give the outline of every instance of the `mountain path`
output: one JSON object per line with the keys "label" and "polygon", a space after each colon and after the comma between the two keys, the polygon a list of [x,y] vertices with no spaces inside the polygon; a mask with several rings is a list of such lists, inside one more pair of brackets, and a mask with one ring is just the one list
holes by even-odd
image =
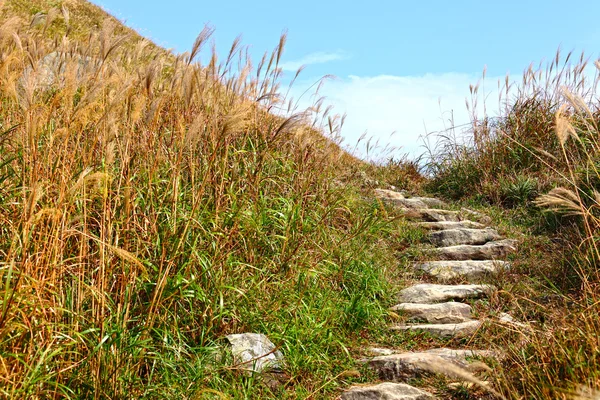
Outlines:
{"label": "mountain path", "polygon": [[[489,227],[492,219],[477,212],[465,209],[458,211],[449,210],[447,203],[435,198],[410,196],[405,193],[376,188],[375,194],[379,199],[398,208],[411,223],[429,231],[428,238],[434,248],[423,249],[434,261],[413,263],[414,278],[425,275],[437,283],[419,283],[401,290],[397,295],[397,304],[390,309],[406,317],[406,322],[392,325],[388,328],[395,332],[426,332],[431,337],[442,340],[462,339],[468,344],[476,337],[487,318],[483,315],[473,317],[471,305],[466,302],[487,298],[498,289],[487,283],[493,275],[511,268],[510,262],[502,261],[510,254],[516,252],[516,242],[502,237],[495,229]],[[453,349],[442,347],[434,347],[417,352],[400,352],[396,350],[372,347],[367,350],[371,356],[360,360],[379,377],[380,382],[366,385],[355,385],[341,394],[341,400],[406,400],[437,399],[434,395],[426,390],[409,385],[408,380],[439,374],[449,377],[458,385],[488,385],[476,374],[492,371],[485,362],[501,356],[497,350],[483,349]],[[504,324],[518,324],[507,313],[498,318]],[[445,283],[457,279],[469,282],[458,285]]]}

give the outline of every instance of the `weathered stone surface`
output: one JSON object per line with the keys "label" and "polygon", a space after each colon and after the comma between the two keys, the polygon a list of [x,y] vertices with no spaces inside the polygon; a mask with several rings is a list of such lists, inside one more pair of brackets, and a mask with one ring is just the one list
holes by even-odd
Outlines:
{"label": "weathered stone surface", "polygon": [[447,303],[429,304],[401,303],[391,308],[394,311],[400,311],[409,316],[409,321],[425,321],[429,323],[439,324],[467,322],[471,320],[471,307],[467,304],[456,302],[445,302]]}
{"label": "weathered stone surface", "polygon": [[461,349],[439,348],[431,349],[424,351],[427,353],[433,354],[449,360],[454,360],[462,362],[467,362],[467,359],[472,358],[477,358],[481,357],[488,358],[496,357],[496,352],[489,350],[483,350]]}
{"label": "weathered stone surface", "polygon": [[283,356],[281,352],[277,350],[274,344],[263,334],[251,333],[245,333],[241,334],[235,334],[227,335],[226,339],[230,342],[235,364],[241,369],[253,372],[261,372],[266,369],[281,369],[283,361]]}
{"label": "weathered stone surface", "polygon": [[402,324],[393,326],[389,329],[403,331],[411,331],[426,332],[432,336],[444,339],[459,338],[469,337],[475,334],[480,327],[482,323],[481,321],[474,320],[455,324]]}
{"label": "weathered stone surface", "polygon": [[428,208],[439,209],[445,208],[448,207],[448,204],[441,200],[436,198],[424,197],[411,197],[410,199],[418,200],[419,201],[427,205]]}
{"label": "weathered stone surface", "polygon": [[483,245],[460,245],[456,246],[442,247],[435,249],[430,249],[426,251],[442,260],[483,260],[500,259],[504,258],[509,254],[516,251],[516,241],[507,239],[505,240],[489,242]]}
{"label": "weathered stone surface", "polygon": [[429,235],[430,242],[437,247],[444,247],[460,245],[481,245],[491,241],[495,241],[501,239],[501,237],[497,231],[489,228],[481,229],[458,228],[456,229],[449,229],[432,232]]}
{"label": "weathered stone surface", "polygon": [[446,358],[432,353],[424,352],[417,352],[415,353],[405,353],[375,357],[367,360],[363,360],[369,368],[376,372],[382,380],[401,381],[412,378],[416,378],[435,373],[439,373],[453,375],[456,369],[467,370],[468,362],[455,358]]}
{"label": "weathered stone surface", "polygon": [[464,229],[462,228],[471,229],[482,229],[486,227],[486,225],[476,222],[468,220],[461,221],[450,221],[428,222],[416,222],[415,224],[423,229],[434,230],[459,229]]}
{"label": "weathered stone surface", "polygon": [[384,189],[375,189],[374,192],[377,197],[383,200],[388,200],[392,201],[401,200],[407,198],[401,193],[396,191]]}
{"label": "weathered stone surface", "polygon": [[443,281],[455,278],[463,278],[473,282],[479,281],[487,276],[510,268],[510,263],[505,261],[491,260],[481,260],[475,261],[471,260],[455,261],[444,260],[442,261],[434,261],[422,263],[418,263],[414,265],[415,269],[420,270]]}
{"label": "weathered stone surface", "polygon": [[436,398],[432,395],[424,391],[403,383],[385,382],[377,385],[367,386],[358,386],[352,387],[341,395],[341,400],[431,400]]}
{"label": "weathered stone surface", "polygon": [[458,212],[449,210],[424,208],[418,209],[405,208],[401,210],[405,218],[418,221],[429,222],[452,221],[456,222],[461,220]]}
{"label": "weathered stone surface", "polygon": [[34,88],[47,89],[54,85],[64,85],[67,72],[73,69],[75,79],[81,79],[87,68],[91,68],[95,62],[92,58],[79,55],[57,52],[53,52],[48,54],[37,62],[36,68],[28,67],[24,72],[19,81],[20,85],[26,87],[32,84]]}
{"label": "weathered stone surface", "polygon": [[367,354],[371,355],[372,356],[380,356],[391,355],[396,353],[398,352],[392,349],[383,348],[371,347],[370,347],[365,350]]}
{"label": "weathered stone surface", "polygon": [[397,298],[401,303],[436,303],[445,302],[453,300],[460,300],[480,298],[490,294],[497,289],[491,285],[451,285],[429,284],[418,284],[402,290],[398,293]]}

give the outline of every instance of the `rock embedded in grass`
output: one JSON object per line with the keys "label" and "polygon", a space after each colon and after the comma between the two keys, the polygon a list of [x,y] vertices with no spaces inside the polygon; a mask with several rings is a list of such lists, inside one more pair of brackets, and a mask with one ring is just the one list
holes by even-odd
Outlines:
{"label": "rock embedded in grass", "polygon": [[466,322],[471,320],[471,307],[467,304],[456,302],[445,302],[447,303],[429,304],[401,303],[391,308],[394,311],[400,311],[409,317],[408,321],[424,321],[435,324],[456,323]]}
{"label": "rock embedded in grass", "polygon": [[356,386],[349,389],[341,395],[341,400],[432,400],[436,398],[433,395],[427,392],[404,383],[399,383],[386,382],[375,385],[367,386]]}
{"label": "rock embedded in grass", "polygon": [[486,225],[476,222],[468,220],[464,220],[460,221],[450,221],[428,222],[416,222],[415,225],[421,228],[429,230],[435,230],[458,229],[482,229],[486,227]]}
{"label": "rock embedded in grass", "polygon": [[459,245],[480,245],[501,239],[501,237],[497,231],[490,228],[481,229],[459,228],[454,229],[448,229],[432,232],[429,235],[429,240],[435,247],[445,247]]}
{"label": "rock embedded in grass", "polygon": [[442,260],[490,260],[501,259],[516,251],[516,240],[505,239],[505,240],[489,242],[482,245],[461,245],[437,248],[435,249],[427,249],[426,252]]}
{"label": "rock embedded in grass", "polygon": [[421,271],[442,281],[450,280],[456,278],[462,278],[472,282],[477,282],[488,276],[510,268],[510,263],[505,261],[491,260],[462,260],[458,261],[446,260],[434,261],[414,264],[414,268]]}
{"label": "rock embedded in grass", "polygon": [[418,221],[427,222],[434,222],[451,221],[456,222],[460,221],[460,217],[457,211],[429,208],[414,209],[408,208],[402,208],[400,210],[405,218]]}
{"label": "rock embedded in grass", "polygon": [[397,298],[399,302],[406,303],[425,303],[427,304],[445,302],[453,300],[459,300],[474,299],[484,297],[490,294],[497,289],[491,285],[451,285],[429,284],[418,284],[399,291]]}
{"label": "rock embedded in grass", "polygon": [[227,335],[226,338],[231,345],[231,349],[236,367],[249,372],[255,372],[259,373],[268,370],[281,370],[284,360],[283,355],[269,339],[264,334],[252,333],[243,333],[241,334],[235,334]]}
{"label": "rock embedded in grass", "polygon": [[405,331],[424,332],[441,339],[462,338],[473,336],[482,325],[482,321],[472,320],[466,322],[442,324],[401,324],[390,327],[391,330],[400,331]]}

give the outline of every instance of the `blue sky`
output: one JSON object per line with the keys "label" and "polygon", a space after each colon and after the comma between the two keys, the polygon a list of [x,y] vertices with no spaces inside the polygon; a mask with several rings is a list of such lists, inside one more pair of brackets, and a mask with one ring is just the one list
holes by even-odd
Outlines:
{"label": "blue sky", "polygon": [[564,51],[583,50],[594,59],[598,56],[600,33],[597,17],[600,13],[600,1],[583,2],[506,0],[501,2],[479,1],[352,1],[304,0],[298,3],[272,0],[212,2],[185,0],[158,1],[138,0],[93,0],[108,11],[160,45],[181,52],[187,51],[205,24],[211,24],[215,29],[214,40],[219,53],[225,54],[236,37],[242,34],[243,44],[249,45],[254,59],[273,49],[284,30],[288,32],[288,42],[283,58],[284,66],[291,70],[301,64],[307,64],[296,89],[299,93],[323,75],[332,74],[339,78],[324,86],[323,92],[336,107],[337,112],[349,114],[343,135],[351,146],[363,132],[384,144],[389,143],[415,155],[422,151],[418,137],[426,131],[435,131],[444,128],[443,120],[453,110],[456,123],[468,121],[464,103],[470,83],[476,83],[486,65],[490,89],[496,86],[496,80],[509,73],[516,77],[529,65],[553,57],[559,45]]}

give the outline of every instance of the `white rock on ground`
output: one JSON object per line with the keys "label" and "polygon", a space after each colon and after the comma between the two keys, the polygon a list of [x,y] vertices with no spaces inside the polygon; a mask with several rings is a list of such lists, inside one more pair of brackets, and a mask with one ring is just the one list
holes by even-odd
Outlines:
{"label": "white rock on ground", "polygon": [[456,376],[455,371],[458,369],[462,371],[468,370],[469,362],[458,358],[446,358],[432,353],[424,352],[417,352],[415,353],[405,353],[375,357],[370,359],[362,360],[370,369],[377,373],[381,380],[400,381],[412,378],[418,378],[428,374],[437,373],[445,374],[451,376]]}
{"label": "white rock on ground", "polygon": [[486,225],[476,222],[468,220],[464,220],[462,221],[450,221],[428,222],[416,222],[415,225],[424,229],[431,230],[461,229],[465,228],[468,229],[482,229],[486,227]]}
{"label": "white rock on ground", "polygon": [[404,208],[400,210],[404,217],[408,219],[426,222],[431,222],[452,221],[456,222],[460,221],[460,214],[456,211],[440,209],[426,208],[418,209]]}
{"label": "white rock on ground", "polygon": [[374,192],[377,197],[383,200],[399,200],[407,198],[401,193],[396,191],[384,189],[375,189]]}
{"label": "white rock on ground", "polygon": [[450,323],[458,323],[470,321],[471,311],[471,307],[467,304],[456,302],[445,302],[447,303],[429,304],[401,303],[391,308],[394,311],[400,311],[409,317],[408,321],[425,321],[429,323],[439,324]]}
{"label": "white rock on ground", "polygon": [[463,362],[467,362],[467,358],[477,358],[481,357],[488,358],[494,358],[498,356],[494,351],[490,350],[483,350],[461,349],[439,348],[433,348],[435,349],[425,350],[426,353],[434,354],[446,359],[450,360],[454,360]]}
{"label": "white rock on ground", "polygon": [[459,261],[444,260],[440,261],[434,261],[414,264],[414,268],[422,271],[431,276],[443,281],[455,278],[463,278],[473,282],[479,281],[487,276],[497,273],[503,270],[507,270],[511,267],[510,262],[493,260],[465,260]]}
{"label": "white rock on ground", "polygon": [[445,302],[452,300],[461,300],[481,298],[494,292],[497,289],[491,285],[451,285],[429,284],[418,284],[402,290],[397,295],[398,301],[402,303],[425,303],[427,304]]}
{"label": "white rock on ground", "polygon": [[506,258],[505,257],[516,250],[516,241],[507,239],[505,240],[489,242],[483,245],[462,245],[446,247],[442,247],[434,249],[426,249],[425,252],[444,260],[485,260]]}
{"label": "white rock on ground", "polygon": [[481,321],[474,320],[455,324],[402,324],[389,327],[391,330],[404,331],[425,332],[435,337],[443,339],[460,338],[470,337],[475,334],[482,324]]}
{"label": "white rock on ground", "polygon": [[435,247],[445,247],[459,245],[480,245],[501,239],[501,237],[497,231],[491,228],[479,229],[457,228],[431,232],[429,235],[429,240]]}
{"label": "white rock on ground", "polygon": [[396,353],[398,352],[392,349],[382,348],[372,347],[368,347],[370,348],[365,349],[366,353],[367,353],[372,356],[380,356],[391,355]]}
{"label": "white rock on ground", "polygon": [[403,383],[385,382],[377,385],[367,386],[358,386],[352,387],[341,395],[341,400],[431,400],[436,398],[432,395],[422,390]]}
{"label": "white rock on ground", "polygon": [[226,338],[231,344],[231,350],[234,358],[234,362],[240,369],[244,369],[251,372],[261,372],[266,369],[271,369],[276,370],[281,369],[283,362],[283,356],[281,352],[277,350],[275,345],[263,334],[251,333],[244,333],[242,334],[235,334],[227,335]]}

